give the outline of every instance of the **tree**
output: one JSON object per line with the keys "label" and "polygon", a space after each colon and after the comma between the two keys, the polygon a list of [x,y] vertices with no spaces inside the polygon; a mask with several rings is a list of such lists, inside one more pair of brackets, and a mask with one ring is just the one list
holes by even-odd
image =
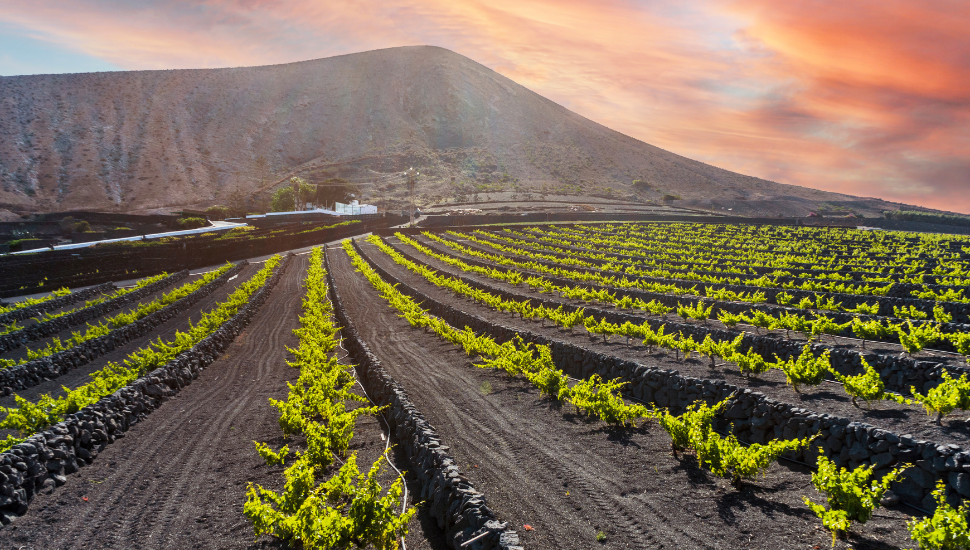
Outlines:
{"label": "tree", "polygon": [[274,192],[271,202],[271,208],[273,212],[283,212],[295,210],[295,199],[294,192],[292,187],[286,186],[288,187],[283,187]]}
{"label": "tree", "polygon": [[328,207],[332,206],[334,202],[347,202],[349,197],[353,192],[353,186],[346,180],[339,178],[330,178],[317,185],[316,194],[316,203]]}
{"label": "tree", "polygon": [[302,210],[307,202],[314,202],[316,194],[316,189],[304,179],[299,177],[292,177],[289,181],[292,186],[294,197],[295,206],[294,210]]}
{"label": "tree", "polygon": [[209,218],[215,220],[222,220],[229,216],[230,209],[228,207],[220,205],[216,205],[206,209],[205,211]]}

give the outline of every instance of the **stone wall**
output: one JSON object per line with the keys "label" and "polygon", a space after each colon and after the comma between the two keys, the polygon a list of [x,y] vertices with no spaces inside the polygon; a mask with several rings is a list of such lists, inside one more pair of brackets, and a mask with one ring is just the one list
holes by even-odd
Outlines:
{"label": "stone wall", "polygon": [[[420,493],[415,499],[429,502],[428,511],[445,533],[448,544],[455,549],[485,550],[490,549],[519,550],[517,534],[504,522],[500,522],[486,504],[484,495],[477,491],[463,475],[438,434],[411,402],[402,386],[389,375],[361,337],[344,309],[327,260],[328,283],[335,314],[348,351],[356,363],[356,370],[368,394],[376,404],[389,406],[384,414],[395,439],[404,451],[420,487]],[[467,547],[462,544],[474,540]]]}
{"label": "stone wall", "polygon": [[[44,311],[48,311],[61,308],[76,303],[80,301],[89,299],[101,294],[112,291],[116,288],[112,283],[108,282],[63,296],[30,306],[5,313],[0,315],[0,324],[8,324],[14,321],[18,321],[31,318]],[[8,306],[15,302],[2,303],[4,306]]]}
{"label": "stone wall", "polygon": [[23,329],[0,337],[0,354],[19,347],[25,343],[57,334],[74,326],[100,317],[131,304],[139,302],[145,297],[155,293],[164,288],[185,279],[189,274],[188,270],[182,270],[132,292],[123,295],[99,304],[83,308],[63,316],[57,318],[27,326]]}
{"label": "stone wall", "polygon": [[457,327],[469,327],[477,333],[489,335],[499,342],[509,341],[518,336],[527,342],[550,346],[555,364],[568,375],[584,379],[593,374],[626,382],[625,395],[643,402],[669,408],[676,414],[699,399],[712,404],[731,396],[736,396],[715,427],[723,430],[731,428],[742,442],[761,443],[772,438],[795,438],[818,433],[819,437],[809,449],[788,454],[789,458],[813,465],[818,452],[823,453],[840,466],[851,467],[874,463],[876,475],[886,474],[890,468],[904,464],[911,464],[891,490],[904,502],[928,510],[936,507],[931,494],[939,478],[947,483],[949,501],[954,504],[970,496],[970,453],[956,445],[940,445],[829,414],[815,412],[771,399],[760,393],[721,381],[682,376],[677,371],[651,367],[597,352],[569,342],[551,340],[535,333],[509,328],[444,304],[408,285],[368,259],[367,255],[358,247],[358,251],[385,280],[396,285],[398,290],[418,301],[432,314]]}
{"label": "stone wall", "polygon": [[[950,302],[937,302],[933,300],[906,297],[874,296],[827,292],[819,292],[791,289],[762,287],[750,285],[718,284],[710,284],[700,281],[634,276],[618,272],[599,269],[592,269],[575,266],[566,266],[571,270],[579,272],[601,274],[610,276],[623,277],[633,280],[649,283],[672,284],[676,283],[688,287],[693,287],[702,294],[706,294],[707,288],[749,293],[763,292],[768,303],[777,303],[777,294],[785,292],[793,296],[796,302],[806,297],[814,300],[818,296],[841,303],[843,308],[854,308],[863,303],[879,302],[879,315],[892,315],[895,307],[914,307],[932,317],[934,307],[938,304],[958,322],[970,320],[970,303]],[[564,265],[527,256],[524,261],[532,261],[549,267],[562,268]],[[476,243],[463,243],[466,247],[494,254],[500,254],[498,250],[490,250]],[[617,263],[625,266],[633,264]]]}
{"label": "stone wall", "polygon": [[160,325],[183,312],[201,299],[212,293],[229,279],[237,274],[248,263],[244,261],[230,269],[221,276],[179,300],[133,323],[113,330],[103,336],[89,340],[58,353],[6,369],[0,370],[0,395],[9,395],[16,390],[34,386],[46,380],[51,380],[152,331]]}
{"label": "stone wall", "polygon": [[231,318],[207,337],[166,364],[58,423],[0,454],[0,523],[9,524],[13,515],[25,514],[34,495],[41,491],[51,491],[66,482],[65,476],[92,462],[107,445],[124,436],[126,431],[199,376],[201,372],[218,358],[253,318],[283,274],[292,256],[287,256],[263,287],[255,292],[247,303]]}
{"label": "stone wall", "polygon": [[[879,372],[888,390],[908,395],[912,386],[924,393],[942,382],[941,374],[945,370],[955,377],[970,373],[970,369],[959,366],[946,366],[936,361],[923,361],[908,357],[861,353],[855,350],[828,346],[816,342],[810,346],[816,357],[829,350],[831,366],[845,376],[860,375],[863,371],[862,359]],[[716,340],[734,340],[741,331],[720,329],[670,320],[647,319],[639,315],[603,309],[588,305],[583,307],[586,314],[599,318],[605,318],[608,322],[621,324],[628,321],[640,325],[646,320],[655,331],[665,324],[667,334],[680,332],[701,342],[707,334]],[[764,357],[770,358],[776,355],[784,359],[801,354],[805,342],[786,340],[780,338],[748,334],[743,337],[740,351],[745,352],[751,347]],[[448,273],[473,287],[490,292],[507,300],[529,300],[535,305],[555,308],[560,306],[568,313],[580,308],[557,301],[516,293],[460,275]],[[651,292],[623,289],[624,293],[647,301],[654,299],[671,307],[677,306],[677,297]],[[716,302],[718,308],[734,313],[756,308],[754,304]],[[421,259],[404,247],[398,246],[397,250],[405,257],[417,263],[423,263]],[[555,283],[571,286],[576,282],[552,277],[544,277]],[[486,267],[496,267],[487,263],[464,259],[466,263]],[[598,285],[582,284],[592,288],[608,288]]]}

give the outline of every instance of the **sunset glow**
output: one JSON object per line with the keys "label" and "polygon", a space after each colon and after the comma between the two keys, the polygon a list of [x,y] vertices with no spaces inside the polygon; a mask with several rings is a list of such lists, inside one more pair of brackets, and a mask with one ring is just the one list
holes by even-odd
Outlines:
{"label": "sunset glow", "polygon": [[966,31],[970,4],[954,1],[908,2],[896,0],[848,2],[820,1],[711,0],[689,3],[658,1],[518,0],[514,2],[421,0],[357,2],[341,1],[212,0],[200,3],[171,0],[45,2],[10,0],[0,12],[0,32],[5,50],[17,41],[47,45],[51,53],[20,59],[17,51],[0,51],[0,71],[3,75],[69,71],[57,57],[59,51],[124,70],[249,66],[297,61],[403,45],[429,44],[445,47],[481,63],[584,116],[659,147],[733,171],[785,183],[970,213],[970,37]]}

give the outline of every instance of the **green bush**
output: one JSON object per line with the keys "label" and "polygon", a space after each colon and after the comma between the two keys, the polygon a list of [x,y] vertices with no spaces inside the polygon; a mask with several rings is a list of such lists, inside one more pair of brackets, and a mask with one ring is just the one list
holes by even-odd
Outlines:
{"label": "green bush", "polygon": [[271,201],[271,208],[273,212],[286,212],[295,210],[295,195],[292,187],[287,186],[281,188],[274,192]]}
{"label": "green bush", "polygon": [[890,484],[898,479],[900,470],[906,466],[892,470],[881,479],[869,481],[874,469],[873,465],[859,467],[853,470],[838,467],[835,463],[820,454],[817,459],[818,471],[812,474],[812,483],[819,492],[825,494],[828,507],[813,502],[807,497],[802,497],[805,504],[823,521],[823,525],[832,532],[834,546],[836,539],[850,529],[852,522],[865,523],[871,518],[874,509],[880,505],[880,500]]}
{"label": "green bush", "polygon": [[967,518],[970,513],[970,504],[965,502],[956,510],[948,504],[945,497],[946,489],[945,483],[940,479],[933,494],[937,501],[937,507],[932,516],[921,520],[913,519],[907,522],[907,527],[913,540],[917,542],[921,550],[960,550],[970,548],[970,529]]}
{"label": "green bush", "polygon": [[799,388],[800,384],[812,386],[817,386],[824,380],[825,374],[831,367],[829,357],[830,351],[826,350],[821,356],[817,357],[812,353],[810,345],[805,345],[802,352],[798,358],[792,357],[785,361],[776,356],[776,363],[770,365],[783,371],[787,381],[796,393],[800,393]]}
{"label": "green bush", "polygon": [[958,408],[965,410],[970,409],[970,382],[967,378],[967,374],[963,374],[959,379],[953,379],[945,369],[941,375],[943,382],[930,390],[924,395],[918,393],[916,387],[911,386],[911,392],[916,402],[921,403],[928,413],[937,413],[936,424],[941,425],[943,417]]}
{"label": "green bush", "polygon": [[197,217],[184,217],[177,220],[179,227],[183,229],[192,229],[202,227],[207,225],[207,221],[203,218]]}

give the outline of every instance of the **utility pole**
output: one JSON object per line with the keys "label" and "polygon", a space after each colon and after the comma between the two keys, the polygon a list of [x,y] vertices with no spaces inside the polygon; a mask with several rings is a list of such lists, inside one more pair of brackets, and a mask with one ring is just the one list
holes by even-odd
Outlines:
{"label": "utility pole", "polygon": [[407,187],[409,195],[410,205],[410,226],[414,227],[414,213],[415,209],[414,190],[419,172],[415,171],[413,167],[411,167],[404,173],[407,178]]}

